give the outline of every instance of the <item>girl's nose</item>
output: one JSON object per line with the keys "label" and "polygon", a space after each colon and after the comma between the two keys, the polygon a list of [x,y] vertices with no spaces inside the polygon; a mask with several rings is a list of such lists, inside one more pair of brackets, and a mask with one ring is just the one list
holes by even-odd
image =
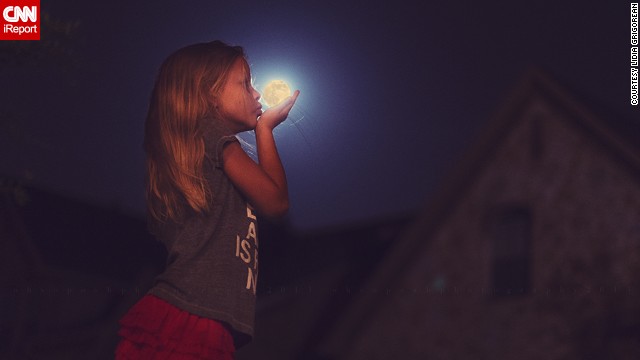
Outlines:
{"label": "girl's nose", "polygon": [[253,94],[255,99],[258,100],[261,98],[261,94],[254,88],[252,86],[252,91],[255,93]]}

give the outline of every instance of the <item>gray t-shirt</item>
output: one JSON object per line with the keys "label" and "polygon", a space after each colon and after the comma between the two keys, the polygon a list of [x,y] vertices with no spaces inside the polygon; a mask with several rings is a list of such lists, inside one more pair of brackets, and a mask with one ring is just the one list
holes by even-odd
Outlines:
{"label": "gray t-shirt", "polygon": [[225,128],[217,121],[211,119],[204,133],[207,155],[203,164],[204,174],[211,188],[213,200],[211,210],[205,215],[188,217],[182,224],[168,223],[160,224],[153,220],[150,227],[158,239],[163,242],[168,252],[166,270],[155,279],[154,285],[149,292],[192,314],[217,320],[230,326],[237,348],[252,340],[254,330],[256,289],[258,274],[258,252],[257,221],[255,213],[224,172],[222,166],[222,151],[225,145],[231,142],[238,141],[234,134]]}

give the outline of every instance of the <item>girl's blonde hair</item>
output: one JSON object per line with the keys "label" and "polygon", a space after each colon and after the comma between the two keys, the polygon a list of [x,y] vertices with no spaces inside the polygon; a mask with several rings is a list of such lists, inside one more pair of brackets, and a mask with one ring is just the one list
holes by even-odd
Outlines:
{"label": "girl's blonde hair", "polygon": [[212,194],[204,175],[202,166],[205,155],[205,146],[203,136],[203,121],[217,116],[213,100],[224,84],[231,67],[236,60],[245,56],[242,47],[231,46],[219,41],[191,45],[178,50],[169,56],[160,67],[151,96],[145,127],[144,147],[146,154],[146,194],[148,210],[155,219],[162,221],[172,220],[179,223],[188,212],[199,214],[208,211]]}

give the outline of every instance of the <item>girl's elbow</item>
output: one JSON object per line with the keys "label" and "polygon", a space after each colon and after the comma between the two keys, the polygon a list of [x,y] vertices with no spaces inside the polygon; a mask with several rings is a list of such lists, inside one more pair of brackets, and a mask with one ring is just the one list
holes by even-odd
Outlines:
{"label": "girl's elbow", "polygon": [[289,203],[288,199],[286,199],[281,201],[276,205],[274,209],[273,216],[275,218],[281,218],[288,214],[289,208]]}
{"label": "girl's elbow", "polygon": [[289,202],[287,198],[283,200],[277,201],[272,202],[266,206],[263,210],[263,215],[268,218],[273,219],[278,219],[284,217],[288,213],[289,207]]}

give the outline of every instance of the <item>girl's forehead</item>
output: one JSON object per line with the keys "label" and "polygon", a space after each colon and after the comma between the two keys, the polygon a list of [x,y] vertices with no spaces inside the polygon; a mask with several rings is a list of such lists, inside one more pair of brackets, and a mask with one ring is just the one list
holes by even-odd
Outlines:
{"label": "girl's forehead", "polygon": [[241,58],[236,59],[233,65],[231,70],[237,74],[238,75],[246,76],[250,76],[250,68],[247,61],[243,57],[239,57]]}

